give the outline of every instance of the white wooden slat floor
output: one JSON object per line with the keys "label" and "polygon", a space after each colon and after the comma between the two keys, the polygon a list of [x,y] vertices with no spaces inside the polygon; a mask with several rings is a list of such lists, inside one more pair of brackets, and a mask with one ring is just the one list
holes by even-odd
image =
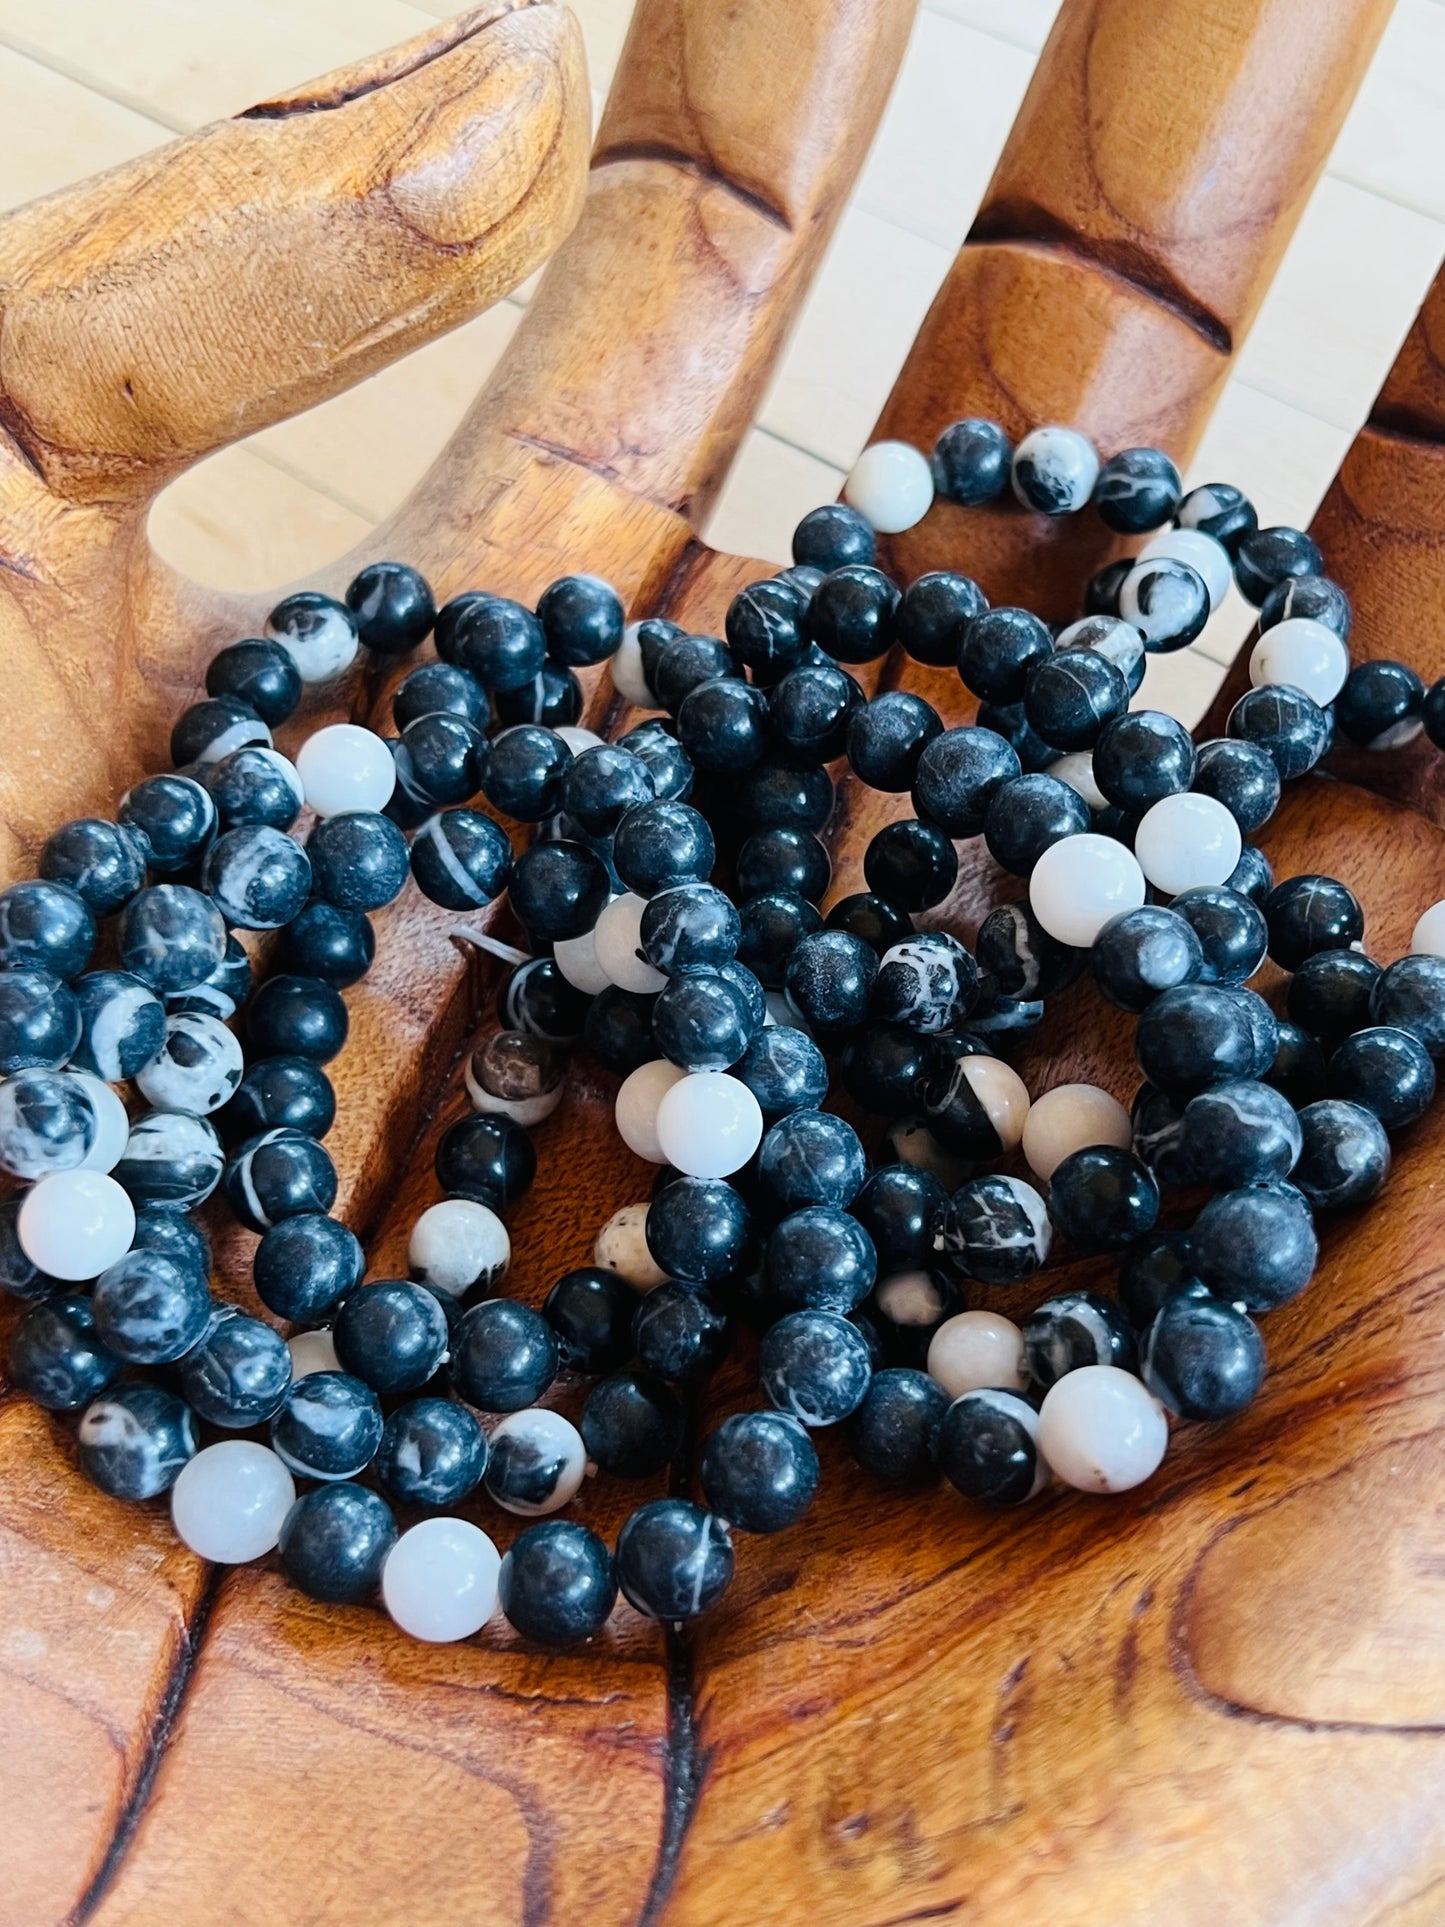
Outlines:
{"label": "white wooden slat floor", "polygon": [[[797,328],[705,533],[720,546],[783,559],[796,517],[833,493],[864,440],[975,208],[1057,8],[1057,0],[923,0],[893,100]],[[1192,475],[1238,480],[1273,521],[1307,519],[1364,413],[1445,250],[1445,0],[1399,0],[1381,48],[1209,429]],[[0,208],[13,207],[274,91],[412,34],[455,10],[448,0],[0,0]],[[350,546],[402,497],[441,445],[508,339],[528,294],[524,287],[508,302],[343,397],[202,464],[167,491],[153,516],[153,537],[175,563],[216,584],[258,587],[288,579]],[[1146,698],[1191,720],[1203,709],[1249,623],[1237,599],[1221,611],[1195,649],[1153,662]],[[605,91],[624,39],[633,0],[571,0],[584,29],[596,99]]]}

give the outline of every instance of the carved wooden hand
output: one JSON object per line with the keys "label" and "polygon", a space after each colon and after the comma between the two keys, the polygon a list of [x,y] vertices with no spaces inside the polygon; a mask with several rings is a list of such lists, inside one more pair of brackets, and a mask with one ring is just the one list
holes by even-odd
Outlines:
{"label": "carved wooden hand", "polygon": [[[17,1399],[0,1405],[1,1927],[33,1922],[620,1923],[858,1927],[920,1919],[1153,1927],[1158,1921],[1419,1927],[1442,1916],[1445,1644],[1440,1638],[1442,1377],[1436,1115],[1403,1141],[1390,1191],[1370,1218],[1328,1228],[1314,1286],[1267,1324],[1272,1373],[1260,1403],[1227,1429],[1180,1428],[1157,1481],[1120,1501],[1058,1495],[1008,1517],[872,1487],[826,1439],[824,1494],[804,1527],[743,1546],[725,1608],[681,1641],[623,1611],[586,1652],[542,1658],[497,1626],[462,1649],[415,1646],[374,1612],[315,1607],[265,1568],[206,1572],[173,1541],[163,1508],[124,1513],[78,1478],[66,1429]],[[553,249],[579,207],[587,95],[570,18],[547,0],[467,15],[418,41],[0,223],[0,649],[9,699],[0,791],[5,876],[25,874],[45,833],[163,763],[167,730],[220,643],[255,629],[266,604],[205,594],[155,561],[144,534],[154,492],[200,455],[341,388],[499,296]],[[717,632],[730,594],[766,565],[712,554],[693,535],[732,457],[878,118],[909,24],[909,0],[642,0],[594,154],[586,203],[495,376],[414,498],[366,547],[422,567],[442,596],[476,585],[529,598],[570,568],[610,576],[630,603]],[[996,177],[880,424],[923,445],[959,414],[1074,422],[1107,449],[1149,440],[1188,455],[1384,25],[1386,0],[1066,0]],[[366,1241],[376,1276],[399,1270],[440,1130],[462,1108],[454,1066],[495,985],[412,892],[379,921],[378,966],[349,996],[352,1040],[337,1063],[339,1211]],[[1436,294],[1319,519],[1329,566],[1357,599],[1356,647],[1445,671],[1428,619],[1444,605],[1445,292]],[[1424,752],[1297,785],[1264,837],[1277,871],[1332,870],[1363,895],[1374,955],[1398,954],[1419,908],[1445,893],[1438,767]],[[580,1063],[563,1109],[538,1134],[540,1181],[514,1222],[514,1289],[535,1300],[649,1178],[611,1132],[609,1084]],[[1107,551],[1101,525],[940,508],[892,549],[898,571],[964,566],[998,598],[1064,614]],[[1082,985],[1058,999],[1020,1068],[1034,1090],[1080,1075],[1130,1093],[1129,1029]],[[832,837],[839,893],[892,802],[845,786]],[[967,933],[1011,885],[970,845],[947,919]],[[217,1222],[221,1291],[246,1300],[252,1239]],[[967,719],[957,681],[890,661],[880,671]],[[587,1519],[609,1534],[644,1493],[601,1481]],[[342,692],[353,715],[386,710],[380,678]],[[748,1396],[739,1360],[701,1418]],[[1059,1263],[1045,1288],[1101,1279],[1105,1266]],[[610,715],[603,671],[590,719]]]}

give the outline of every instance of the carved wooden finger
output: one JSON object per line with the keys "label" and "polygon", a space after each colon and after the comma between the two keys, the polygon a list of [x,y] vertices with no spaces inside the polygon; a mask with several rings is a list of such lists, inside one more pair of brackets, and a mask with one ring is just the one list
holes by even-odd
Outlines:
{"label": "carved wooden finger", "polygon": [[496,301],[552,252],[579,209],[591,111],[578,30],[563,6],[520,2],[466,13],[386,55],[340,72],[14,214],[0,225],[2,423],[17,446],[57,494],[91,501],[147,492],[200,456],[328,397]]}
{"label": "carved wooden finger", "polygon": [[[1192,452],[1361,80],[1391,8],[1387,0],[1224,0],[1210,7],[1117,0],[1077,0],[1061,9],[974,225],[916,341],[876,431],[929,449],[945,425],[971,413],[999,419],[1013,437],[1050,420],[1077,426],[1108,455],[1127,445],[1162,444],[1181,464]],[[1083,581],[1122,543],[1092,514],[1042,524],[1009,501],[986,511],[939,503],[920,526],[892,542],[891,554],[905,579],[936,567],[965,567],[998,602],[1021,602],[1053,619],[1077,613]]]}

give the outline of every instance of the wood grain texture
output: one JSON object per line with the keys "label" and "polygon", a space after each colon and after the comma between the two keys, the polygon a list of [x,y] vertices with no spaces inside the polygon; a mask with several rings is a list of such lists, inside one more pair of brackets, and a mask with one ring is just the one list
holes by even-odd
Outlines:
{"label": "wood grain texture", "polygon": [[[1134,0],[1098,0],[1061,9],[968,239],[930,310],[877,429],[927,449],[948,423],[974,413],[999,419],[1014,437],[1045,421],[1064,421],[1090,435],[1106,455],[1128,445],[1160,444],[1182,464],[1191,453],[1334,140],[1391,9],[1389,0],[1212,0],[1189,9]],[[890,548],[897,567],[908,577],[942,565],[968,568],[997,602],[1021,602],[1054,619],[1073,613],[1087,575],[1126,546],[1091,515],[1041,525],[1010,502],[984,512],[943,505]]]}

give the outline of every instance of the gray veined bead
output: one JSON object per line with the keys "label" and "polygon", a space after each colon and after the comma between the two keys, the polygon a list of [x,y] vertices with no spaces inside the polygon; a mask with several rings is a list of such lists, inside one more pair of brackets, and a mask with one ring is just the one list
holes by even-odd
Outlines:
{"label": "gray veined bead", "polygon": [[142,1115],[132,1126],[123,1155],[113,1174],[137,1203],[152,1203],[187,1212],[202,1202],[216,1189],[224,1168],[224,1155],[215,1130],[203,1117],[157,1110]]}

